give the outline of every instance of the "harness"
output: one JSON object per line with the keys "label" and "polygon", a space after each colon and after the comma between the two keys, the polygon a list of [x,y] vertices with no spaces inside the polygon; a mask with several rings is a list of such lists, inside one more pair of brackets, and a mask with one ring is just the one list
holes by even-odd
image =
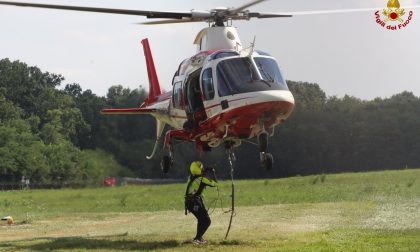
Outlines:
{"label": "harness", "polygon": [[185,196],[185,215],[189,214],[188,213],[187,205],[188,201],[196,201],[201,199],[201,194],[205,187],[206,186],[202,183],[199,184],[199,187],[197,191],[193,194],[189,194],[189,190],[192,184],[197,178],[201,177],[201,175],[190,175],[189,179],[190,179],[186,189]]}

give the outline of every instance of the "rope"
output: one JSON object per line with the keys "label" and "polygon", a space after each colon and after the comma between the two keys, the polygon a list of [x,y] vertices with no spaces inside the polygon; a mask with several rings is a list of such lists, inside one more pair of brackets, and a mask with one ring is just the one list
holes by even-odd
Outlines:
{"label": "rope", "polygon": [[229,224],[225,237],[226,240],[228,236],[232,225],[233,217],[237,214],[235,214],[234,195],[234,168],[235,156],[232,150],[232,148],[229,148],[228,153],[229,162],[231,169],[231,186],[232,190],[231,199],[231,208],[230,210],[231,214]]}
{"label": "rope", "polygon": [[[223,200],[221,196],[220,197],[220,192],[219,187],[216,187],[217,191],[217,198],[213,199],[209,204],[209,206],[207,210],[209,214],[211,216],[216,209],[218,200],[220,203],[220,209],[221,209],[223,213],[227,213],[231,212],[230,208],[229,210],[224,209],[223,204]],[[211,212],[210,210],[211,208]]]}

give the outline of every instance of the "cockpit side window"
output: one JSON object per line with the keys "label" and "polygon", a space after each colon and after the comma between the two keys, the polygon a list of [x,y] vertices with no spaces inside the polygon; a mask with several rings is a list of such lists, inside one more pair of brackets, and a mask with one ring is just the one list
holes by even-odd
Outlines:
{"label": "cockpit side window", "polygon": [[286,84],[280,71],[278,65],[275,60],[270,58],[256,57],[254,59],[259,71],[260,72],[262,77],[265,81],[274,82],[275,82],[281,85],[285,85]]}
{"label": "cockpit side window", "polygon": [[244,84],[254,82],[252,81],[258,80],[258,75],[254,68],[252,63],[249,58],[234,58],[219,62],[217,67],[218,85],[219,94],[221,97],[235,94],[240,93],[240,86]]}
{"label": "cockpit side window", "polygon": [[203,70],[202,79],[202,88],[205,101],[206,100],[210,100],[214,99],[215,93],[213,78],[212,69],[210,68]]}
{"label": "cockpit side window", "polygon": [[183,108],[183,103],[182,98],[183,100],[182,89],[182,82],[178,82],[174,84],[173,93],[173,104],[174,108],[181,109]]}

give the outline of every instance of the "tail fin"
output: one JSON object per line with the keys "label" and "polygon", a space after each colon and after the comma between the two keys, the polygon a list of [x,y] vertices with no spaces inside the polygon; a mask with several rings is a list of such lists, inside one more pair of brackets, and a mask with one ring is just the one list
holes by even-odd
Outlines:
{"label": "tail fin", "polygon": [[148,105],[153,103],[157,101],[157,97],[161,95],[162,93],[156,71],[152,54],[150,48],[149,43],[147,38],[141,41],[142,45],[143,45],[144,53],[146,60],[148,74],[149,82],[149,95],[147,99],[145,101],[145,105]]}

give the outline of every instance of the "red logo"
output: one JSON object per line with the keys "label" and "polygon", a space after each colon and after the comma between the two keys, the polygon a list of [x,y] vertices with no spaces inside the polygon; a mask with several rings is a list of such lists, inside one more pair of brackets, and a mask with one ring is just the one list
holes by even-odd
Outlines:
{"label": "red logo", "polygon": [[405,9],[401,8],[400,4],[398,0],[389,0],[386,8],[381,11],[375,11],[376,23],[377,23],[384,28],[390,30],[398,30],[402,29],[408,25],[411,21],[413,17],[413,11],[409,11],[407,15]]}

